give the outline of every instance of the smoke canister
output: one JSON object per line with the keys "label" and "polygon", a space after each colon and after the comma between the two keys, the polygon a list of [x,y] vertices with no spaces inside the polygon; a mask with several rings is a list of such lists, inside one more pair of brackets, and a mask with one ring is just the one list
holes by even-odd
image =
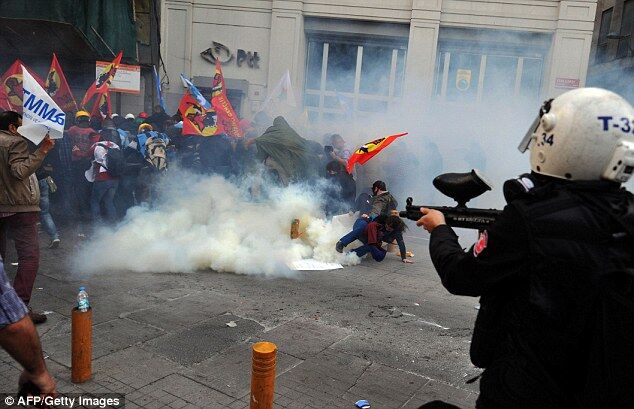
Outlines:
{"label": "smoke canister", "polygon": [[293,219],[291,226],[290,235],[291,239],[295,239],[299,238],[300,234],[300,229],[299,231],[300,225],[300,220],[298,219]]}

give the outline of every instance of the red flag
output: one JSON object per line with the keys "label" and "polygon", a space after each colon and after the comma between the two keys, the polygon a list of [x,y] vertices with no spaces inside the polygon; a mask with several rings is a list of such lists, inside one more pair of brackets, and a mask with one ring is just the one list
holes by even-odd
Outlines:
{"label": "red flag", "polygon": [[226,94],[225,82],[223,76],[219,60],[216,60],[215,71],[212,86],[211,103],[217,113],[220,125],[226,134],[235,138],[239,138],[245,136],[239,124],[239,119],[229,101]]}
{"label": "red flag", "polygon": [[99,98],[96,100],[94,105],[91,111],[91,117],[95,117],[100,119],[109,118],[112,111],[111,106],[111,102],[109,92],[104,92],[106,93],[99,94]]}
{"label": "red flag", "polygon": [[23,76],[21,66],[23,64],[41,86],[45,84],[38,76],[34,74],[34,71],[27,67],[21,60],[17,59],[11,66],[2,76],[0,79],[3,93],[0,97],[0,100],[5,99],[9,110],[15,111],[21,113],[23,106],[23,90],[22,86]]}
{"label": "red flag", "polygon": [[66,113],[78,111],[77,105],[58,60],[54,52],[50,68],[46,79],[45,88],[47,92],[60,107]]}
{"label": "red flag", "polygon": [[5,91],[3,86],[0,86],[0,109],[2,109],[6,111],[12,109],[12,108],[9,102],[8,97]]}
{"label": "red flag", "polygon": [[399,137],[407,135],[407,132],[389,136],[375,140],[374,140],[363,145],[354,152],[350,157],[347,164],[346,169],[348,173],[352,173],[353,168],[355,163],[364,164],[379,153],[380,151],[384,149]]}
{"label": "red flag", "polygon": [[106,93],[115,75],[121,61],[122,57],[122,50],[109,65],[104,68],[99,76],[95,81],[88,89],[83,99],[82,100],[81,105],[85,108],[87,104],[90,100],[95,94],[101,94]]}
{"label": "red flag", "polygon": [[212,108],[205,110],[193,96],[187,91],[181,100],[179,107],[179,111],[183,119],[183,124],[182,135],[213,136],[222,133],[222,129],[218,121],[216,111]]}

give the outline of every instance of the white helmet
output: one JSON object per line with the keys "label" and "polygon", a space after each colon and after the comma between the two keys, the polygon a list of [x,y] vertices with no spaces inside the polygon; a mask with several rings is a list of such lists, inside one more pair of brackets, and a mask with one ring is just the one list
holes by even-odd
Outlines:
{"label": "white helmet", "polygon": [[565,93],[544,103],[537,118],[529,130],[519,147],[521,153],[530,148],[530,159],[531,169],[537,173],[567,180],[609,180],[619,182],[627,182],[634,171],[634,108],[624,99],[613,92],[597,88],[580,88]]}

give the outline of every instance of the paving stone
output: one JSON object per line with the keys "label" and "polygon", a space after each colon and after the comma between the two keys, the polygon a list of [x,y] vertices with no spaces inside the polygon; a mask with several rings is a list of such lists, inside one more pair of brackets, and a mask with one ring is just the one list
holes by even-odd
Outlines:
{"label": "paving stone", "polygon": [[43,345],[45,344],[47,339],[67,335],[71,333],[71,320],[68,316],[64,316],[56,312],[47,315],[47,321],[44,323],[37,326],[36,328]]}
{"label": "paving stone", "polygon": [[349,407],[350,403],[342,398],[348,389],[354,385],[356,381],[370,365],[369,362],[353,356],[332,351],[324,351],[323,353],[308,359],[298,366],[281,375],[276,384],[277,392],[296,403],[310,404],[316,407]]}
{"label": "paving stone", "polygon": [[179,365],[153,353],[144,350],[135,346],[133,346],[108,355],[93,361],[93,370],[95,375],[106,374],[111,378],[115,379],[137,390],[170,374],[175,373],[182,369]]}
{"label": "paving stone", "polygon": [[[475,408],[475,402],[477,398],[477,394],[466,390],[457,388],[442,382],[431,380],[421,388],[413,395],[412,400],[406,407],[409,408],[417,408],[424,404],[434,401],[439,401],[458,406],[463,409],[468,409]],[[419,406],[412,406],[416,404]]]}
{"label": "paving stone", "polygon": [[214,317],[225,313],[231,310],[236,304],[228,298],[216,293],[204,292],[206,293],[196,292],[197,293],[183,296],[173,301],[164,301],[157,307],[146,309],[131,313],[125,317],[133,320],[146,323],[163,329],[169,332],[173,332],[187,328]]}
{"label": "paving stone", "polygon": [[385,365],[374,363],[367,368],[355,382],[355,384],[348,389],[343,396],[346,400],[359,399],[364,399],[368,400],[376,406],[383,408],[399,408],[407,402],[413,394],[429,381],[429,379],[407,373],[403,371],[385,366]]}
{"label": "paving stone", "polygon": [[343,339],[352,333],[349,329],[342,328],[313,320],[299,319],[294,320],[279,326],[263,335],[263,340],[275,343],[280,351],[291,355],[301,359],[305,359],[315,355],[323,351],[334,343]]}
{"label": "paving stone", "polygon": [[112,342],[113,344],[127,347],[139,342],[143,342],[160,336],[165,332],[157,328],[126,319],[117,319],[93,326],[93,338],[100,338]]}
{"label": "paving stone", "polygon": [[180,398],[188,404],[207,408],[224,407],[235,401],[235,399],[218,391],[178,374],[172,374],[150,385],[140,389],[139,392],[150,391],[163,391],[168,394],[156,397],[156,407],[163,407],[159,405],[163,402],[172,403],[172,397]]}
{"label": "paving stone", "polygon": [[[262,327],[253,321],[240,318],[229,314],[225,314],[210,319],[201,324],[179,332],[166,335],[146,343],[141,348],[155,352],[183,365],[188,365],[204,361],[221,351],[238,342],[242,342],[248,339],[261,336]],[[234,329],[225,325],[232,320],[238,325]]]}

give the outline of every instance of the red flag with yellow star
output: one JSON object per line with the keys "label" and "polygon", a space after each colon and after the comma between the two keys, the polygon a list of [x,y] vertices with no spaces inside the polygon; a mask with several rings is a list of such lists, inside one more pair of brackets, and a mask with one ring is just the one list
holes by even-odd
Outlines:
{"label": "red flag with yellow star", "polygon": [[222,128],[218,122],[218,118],[216,112],[213,107],[206,109],[202,107],[196,98],[187,91],[182,98],[178,108],[183,120],[182,135],[213,136],[222,133]]}
{"label": "red flag with yellow star", "polygon": [[407,132],[403,133],[392,135],[371,141],[363,145],[352,154],[348,160],[346,168],[348,173],[352,173],[355,164],[358,163],[362,166],[364,164],[397,139],[397,138],[408,134]]}
{"label": "red flag with yellow star", "polygon": [[0,86],[3,88],[0,96],[1,103],[9,110],[21,113],[23,109],[23,76],[21,66],[25,66],[40,85],[44,86],[44,82],[29,68],[21,60],[17,59],[5,73],[0,78]]}
{"label": "red flag with yellow star", "polygon": [[112,111],[111,104],[111,100],[108,91],[99,95],[95,102],[91,111],[91,116],[99,119],[110,118]]}
{"label": "red flag with yellow star", "polygon": [[55,53],[53,53],[53,57],[49,71],[46,79],[45,88],[47,92],[60,107],[64,112],[68,113],[77,111],[78,109],[77,105],[66,79]]}
{"label": "red flag with yellow star", "polygon": [[122,57],[122,50],[109,65],[104,68],[99,76],[95,81],[88,89],[81,103],[82,107],[86,108],[87,104],[95,94],[104,94],[108,89],[113,79],[120,64]]}

